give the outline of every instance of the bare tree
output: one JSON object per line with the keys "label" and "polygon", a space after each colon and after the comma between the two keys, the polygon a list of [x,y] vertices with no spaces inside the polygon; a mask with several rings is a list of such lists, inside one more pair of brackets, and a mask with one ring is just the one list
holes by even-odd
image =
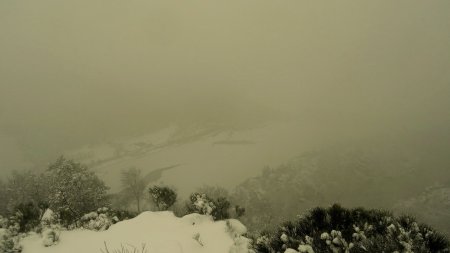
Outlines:
{"label": "bare tree", "polygon": [[143,197],[146,186],[145,182],[142,176],[141,175],[141,170],[137,169],[133,167],[126,170],[122,171],[121,180],[124,194],[135,199],[137,206],[137,210],[140,214],[141,210],[141,201]]}

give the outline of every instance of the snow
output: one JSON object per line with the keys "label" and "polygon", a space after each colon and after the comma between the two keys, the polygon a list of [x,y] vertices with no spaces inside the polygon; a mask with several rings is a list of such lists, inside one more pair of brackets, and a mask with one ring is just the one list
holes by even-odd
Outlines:
{"label": "snow", "polygon": [[242,235],[247,233],[247,228],[239,221],[235,219],[230,219],[226,221],[229,228],[231,234],[236,237],[237,236]]}
{"label": "snow", "polygon": [[51,223],[56,219],[55,216],[54,212],[50,209],[46,209],[46,210],[42,216],[41,221],[44,222],[45,222],[49,224]]}
{"label": "snow", "polygon": [[139,249],[144,245],[148,253],[225,253],[233,252],[238,253],[249,253],[248,248],[249,240],[240,234],[246,231],[245,227],[237,220],[219,221],[214,222],[210,216],[195,214],[187,215],[181,218],[175,217],[172,212],[145,212],[133,219],[123,221],[111,226],[108,230],[99,232],[88,230],[83,230],[61,231],[60,236],[60,240],[58,244],[50,247],[45,247],[41,236],[36,234],[30,235],[22,240],[23,249],[23,253],[101,253],[101,249],[106,252],[105,243],[111,253],[123,246],[133,252],[133,246]]}

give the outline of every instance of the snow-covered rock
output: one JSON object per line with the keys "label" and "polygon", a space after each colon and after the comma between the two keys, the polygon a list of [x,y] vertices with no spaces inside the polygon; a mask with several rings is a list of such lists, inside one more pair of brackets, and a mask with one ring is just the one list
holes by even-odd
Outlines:
{"label": "snow-covered rock", "polygon": [[[49,247],[45,247],[42,243],[42,238],[38,235],[31,235],[23,239],[22,243],[23,247],[23,253],[100,253],[102,248],[106,253],[105,246],[111,252],[117,249],[124,247],[131,250],[135,247],[140,250],[144,244],[147,253],[182,253],[227,253],[231,252],[236,253],[248,253],[249,240],[240,234],[246,230],[244,226],[237,220],[215,222],[208,216],[196,214],[187,215],[181,218],[175,217],[172,212],[144,212],[136,218],[120,222],[110,227],[109,230],[99,232],[86,230],[61,231],[60,238],[60,242],[56,245]],[[233,233],[230,233],[230,227],[233,228]]]}

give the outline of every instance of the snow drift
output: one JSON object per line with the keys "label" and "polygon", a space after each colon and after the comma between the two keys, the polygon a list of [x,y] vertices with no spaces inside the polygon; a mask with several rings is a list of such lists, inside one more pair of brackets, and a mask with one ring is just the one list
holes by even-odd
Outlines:
{"label": "snow drift", "polygon": [[111,226],[109,230],[98,232],[87,230],[61,231],[59,244],[49,247],[44,247],[42,236],[35,234],[24,238],[22,242],[23,248],[23,253],[97,253],[106,252],[105,247],[111,252],[124,248],[133,252],[135,246],[139,251],[144,245],[147,253],[248,253],[249,240],[243,236],[247,229],[237,220],[218,221],[214,222],[211,217],[197,214],[192,214],[179,218],[174,216],[172,212],[145,212],[133,219],[123,221]]}

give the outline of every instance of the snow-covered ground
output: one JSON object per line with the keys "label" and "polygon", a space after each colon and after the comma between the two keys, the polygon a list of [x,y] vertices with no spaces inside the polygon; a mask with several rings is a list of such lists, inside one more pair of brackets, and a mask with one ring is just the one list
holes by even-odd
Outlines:
{"label": "snow-covered ground", "polygon": [[219,221],[215,222],[208,216],[192,214],[180,218],[176,217],[170,212],[145,212],[133,219],[123,221],[111,226],[109,230],[98,232],[87,230],[61,231],[59,244],[49,247],[44,247],[42,236],[35,234],[24,238],[22,242],[23,248],[23,253],[97,253],[106,252],[106,246],[110,253],[123,248],[129,250],[120,252],[134,252],[135,246],[140,253],[143,246],[146,246],[143,252],[150,253],[248,253],[248,239],[242,236],[247,230],[238,220]]}

